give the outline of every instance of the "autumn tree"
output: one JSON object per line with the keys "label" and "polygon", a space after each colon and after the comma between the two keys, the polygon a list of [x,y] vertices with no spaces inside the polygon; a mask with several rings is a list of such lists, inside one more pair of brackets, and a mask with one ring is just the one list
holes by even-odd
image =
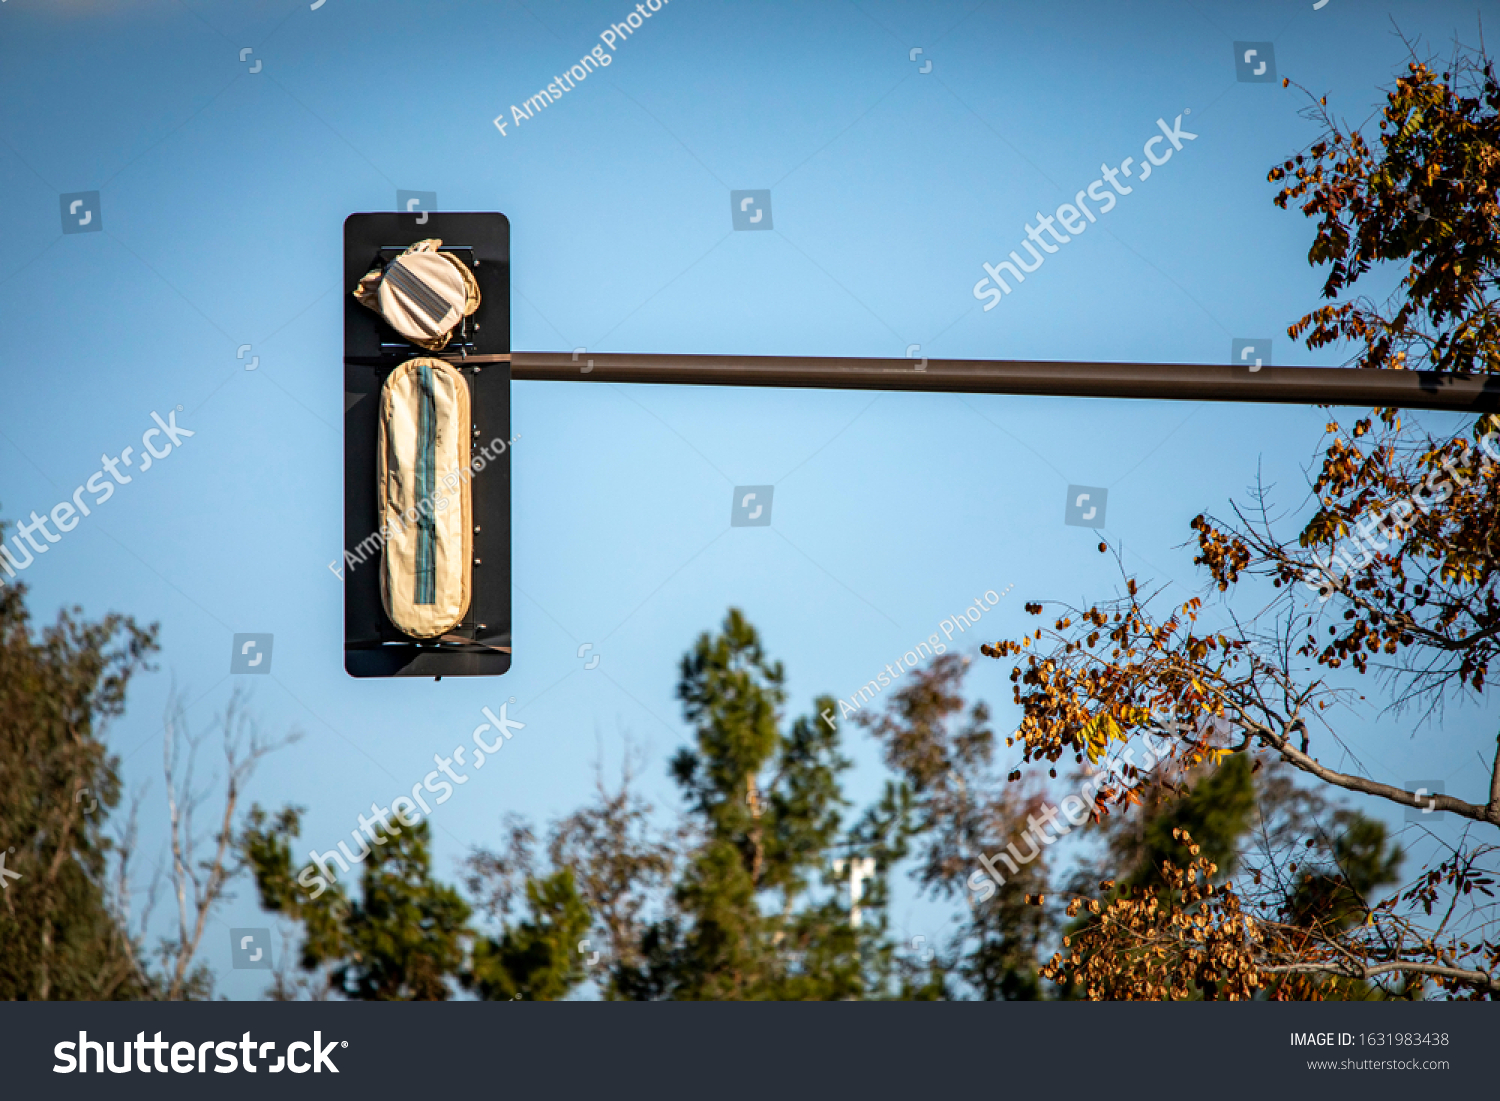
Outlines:
{"label": "autumn tree", "polygon": [[[1368,830],[1346,836],[1343,874],[1302,868],[1292,889],[1194,882],[1216,863],[1189,841],[1162,870],[1187,892],[1176,905],[1150,911],[1143,896],[1084,904],[1142,908],[1117,912],[1115,947],[1133,936],[1164,945],[1175,936],[1224,947],[1224,975],[1205,964],[1214,989],[1240,995],[1287,988],[1283,976],[1340,977],[1402,990],[1429,980],[1455,998],[1500,995],[1500,949],[1491,902],[1500,818],[1500,750],[1457,786],[1473,795],[1430,795],[1323,761],[1333,747],[1359,741],[1350,704],[1364,678],[1373,678],[1391,711],[1418,726],[1440,722],[1446,705],[1482,697],[1500,641],[1500,468],[1495,416],[1480,416],[1456,439],[1424,433],[1395,409],[1376,409],[1347,428],[1331,420],[1299,527],[1290,531],[1264,485],[1226,519],[1203,515],[1192,521],[1198,563],[1219,593],[1257,603],[1254,616],[1206,607],[1200,597],[1170,608],[1140,580],[1126,576],[1124,596],[1084,608],[1063,607],[1030,636],[985,647],[991,657],[1020,659],[1011,673],[1023,715],[1017,738],[1028,761],[1095,758],[1143,731],[1169,732],[1172,717],[1213,718],[1180,734],[1162,772],[1170,779],[1226,752],[1267,755],[1320,784],[1399,807],[1418,807],[1475,824],[1449,857],[1382,901],[1363,896],[1388,874],[1390,855]],[[1461,48],[1443,71],[1416,59],[1388,93],[1374,138],[1312,105],[1324,137],[1270,172],[1283,209],[1295,200],[1317,225],[1309,260],[1328,269],[1323,304],[1288,329],[1311,347],[1352,345],[1351,369],[1492,373],[1500,368],[1500,85],[1487,58]],[[1089,988],[1115,996],[1151,996],[1183,990],[1137,954],[1121,953],[1119,975],[1087,974]],[[1352,294],[1361,278],[1401,267],[1399,290],[1383,305]],[[1247,958],[1214,937],[1240,935],[1254,949]],[[1313,984],[1298,993],[1314,998],[1329,987]]]}
{"label": "autumn tree", "polygon": [[[1145,775],[1133,792],[1136,803],[1103,816],[1088,829],[1099,844],[1096,857],[1079,859],[1068,886],[1068,896],[1094,899],[1108,905],[1122,898],[1160,907],[1181,907],[1183,900],[1169,885],[1187,835],[1217,884],[1237,873],[1245,891],[1254,895],[1256,912],[1275,917],[1290,929],[1304,925],[1312,937],[1362,921],[1378,891],[1396,882],[1403,852],[1389,843],[1383,823],[1330,800],[1321,789],[1298,784],[1286,764],[1241,753],[1204,763],[1175,785],[1160,774]],[[1099,912],[1069,904],[1074,916],[1064,927],[1068,947],[1079,962],[1059,971],[1055,960],[1049,971],[1066,998],[1083,994],[1076,977],[1110,964],[1123,931],[1105,928]],[[1294,976],[1273,980],[1268,990],[1273,997],[1316,997],[1347,999],[1375,996],[1376,990],[1357,980],[1319,976]],[[1096,950],[1105,954],[1099,965],[1088,959]]]}

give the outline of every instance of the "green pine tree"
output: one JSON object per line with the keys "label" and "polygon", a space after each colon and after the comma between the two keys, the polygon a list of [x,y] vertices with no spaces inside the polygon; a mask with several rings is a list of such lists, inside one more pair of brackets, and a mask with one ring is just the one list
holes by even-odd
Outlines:
{"label": "green pine tree", "polygon": [[[783,731],[784,669],[766,658],[758,633],[737,608],[730,610],[718,635],[703,634],[682,661],[678,693],[696,740],[673,759],[672,772],[686,799],[697,839],[671,892],[670,912],[644,929],[638,962],[617,966],[613,980],[618,996],[639,999],[820,999],[861,997],[871,989],[870,964],[878,964],[884,928],[878,906],[880,884],[862,905],[862,926],[854,928],[831,867],[842,824],[839,776],[850,764],[840,753],[837,729],[815,718],[801,717]],[[820,712],[835,702],[822,698],[813,705]]]}
{"label": "green pine tree", "polygon": [[376,845],[361,866],[360,897],[351,900],[341,884],[333,883],[313,897],[299,885],[293,873],[291,843],[300,833],[300,809],[287,807],[271,819],[257,806],[240,840],[240,849],[256,880],[262,907],[300,924],[303,937],[300,965],[305,972],[325,974],[331,992],[358,1000],[445,1000],[466,975],[470,907],[455,889],[432,879],[428,822],[403,828],[383,845]]}
{"label": "green pine tree", "polygon": [[529,878],[524,889],[530,917],[504,930],[498,938],[483,938],[474,947],[472,969],[465,982],[487,1000],[561,1000],[586,977],[580,948],[591,926],[590,914],[577,891],[572,870],[565,867],[542,879]]}

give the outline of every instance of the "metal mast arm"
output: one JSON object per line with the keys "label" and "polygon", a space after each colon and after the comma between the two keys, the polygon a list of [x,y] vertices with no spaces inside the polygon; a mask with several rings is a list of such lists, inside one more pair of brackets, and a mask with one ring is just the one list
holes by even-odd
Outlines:
{"label": "metal mast arm", "polygon": [[1006,394],[1435,409],[1480,413],[1500,410],[1500,376],[1443,374],[1435,372],[1265,366],[1257,371],[1234,365],[1108,363],[1001,360],[885,359],[881,358],[583,353],[517,352],[512,354],[512,379],[519,380],[745,386]]}

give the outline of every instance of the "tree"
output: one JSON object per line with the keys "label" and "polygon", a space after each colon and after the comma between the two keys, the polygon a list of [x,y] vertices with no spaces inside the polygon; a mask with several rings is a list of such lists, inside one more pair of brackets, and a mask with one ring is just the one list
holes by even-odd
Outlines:
{"label": "tree", "polygon": [[[1319,789],[1298,786],[1283,763],[1251,762],[1250,754],[1234,754],[1196,769],[1188,790],[1151,778],[1140,786],[1138,805],[1100,820],[1093,829],[1103,838],[1101,859],[1081,862],[1069,883],[1072,896],[1088,898],[1096,881],[1107,881],[1106,899],[1155,900],[1158,905],[1181,905],[1168,887],[1181,846],[1177,838],[1188,835],[1220,885],[1235,871],[1251,882],[1241,892],[1255,896],[1253,911],[1314,937],[1363,919],[1378,890],[1395,882],[1402,851],[1388,846],[1384,824],[1346,807],[1332,807]],[[1300,976],[1272,981],[1265,990],[1273,998],[1361,999],[1374,994],[1366,983],[1340,978]],[[1074,954],[1085,960],[1096,948],[1106,954],[1104,966],[1118,948],[1118,930],[1109,931],[1092,911],[1074,910],[1078,916],[1064,928]],[[1067,976],[1098,968],[1055,967],[1050,972],[1064,982],[1064,997],[1077,997],[1083,992]]]}
{"label": "tree", "polygon": [[280,743],[270,744],[261,738],[244,692],[237,688],[232,694],[220,721],[226,769],[226,789],[218,827],[212,839],[212,855],[202,859],[197,854],[200,839],[194,829],[195,815],[207,796],[205,791],[193,791],[196,757],[204,735],[194,736],[189,732],[182,697],[173,691],[164,722],[164,770],[171,855],[170,881],[177,912],[177,936],[163,941],[159,950],[165,999],[206,996],[213,983],[206,970],[189,971],[212,913],[224,898],[227,885],[240,872],[234,842],[236,812],[242,791],[263,756],[301,738],[295,731]]}
{"label": "tree", "polygon": [[1234,755],[1205,770],[1189,790],[1154,807],[1142,807],[1139,843],[1123,853],[1119,864],[1126,887],[1158,885],[1161,881],[1160,868],[1174,851],[1173,838],[1178,831],[1187,831],[1196,841],[1206,858],[1217,865],[1221,874],[1232,874],[1238,859],[1238,848],[1256,807],[1251,759],[1244,755]]}
{"label": "tree", "polygon": [[5,861],[0,884],[0,997],[37,1000],[200,999],[211,995],[213,977],[204,965],[193,965],[205,930],[236,873],[232,840],[239,797],[261,757],[298,736],[273,745],[261,740],[244,696],[236,690],[219,719],[227,767],[225,798],[210,854],[201,857],[194,818],[209,794],[194,784],[194,764],[204,736],[190,734],[180,694],[170,693],[163,728],[170,867],[167,875],[177,907],[177,935],[160,940],[154,952],[144,948],[161,873],[154,878],[138,925],[132,932],[131,871],[144,795],[136,795],[119,837],[106,836],[105,825],[121,799],[118,758],[110,755],[103,737],[108,721],[123,713],[128,684],[158,650],[156,624],[144,629],[128,616],[111,614],[98,621],[84,620],[80,608],[60,612],[56,624],[34,637],[25,603],[26,585],[0,586],[0,791],[0,846]]}
{"label": "tree", "polygon": [[575,886],[572,869],[564,867],[543,879],[528,879],[524,888],[530,917],[511,927],[506,928],[500,937],[481,939],[474,948],[472,971],[466,982],[488,1000],[561,1000],[586,976],[579,948],[590,927],[590,915]]}
{"label": "tree", "polygon": [[[607,996],[625,998],[853,998],[883,987],[891,961],[885,935],[883,865],[861,904],[869,916],[857,929],[839,898],[832,853],[860,843],[841,834],[839,774],[847,768],[834,727],[804,716],[781,728],[783,668],[766,660],[757,633],[738,610],[731,609],[719,636],[703,635],[683,661],[679,694],[697,731],[697,748],[683,748],[671,769],[688,800],[688,822],[672,836],[659,836],[650,824],[651,808],[631,793],[629,768],[617,792],[599,784],[598,801],[553,824],[545,869],[538,868],[536,835],[522,820],[510,819],[502,847],[477,851],[467,860],[468,886],[499,931],[487,937],[468,928],[469,906],[430,876],[425,825],[404,832],[365,867],[360,901],[351,901],[337,883],[314,898],[299,888],[290,853],[300,825],[300,810],[288,807],[272,817],[256,806],[238,846],[255,874],[263,907],[303,926],[302,970],[326,970],[333,991],[353,998],[444,997],[455,981],[489,999],[560,999],[583,983],[593,956],[582,951],[594,929],[611,956],[603,985]],[[283,980],[274,989],[286,996],[296,985]]]}
{"label": "tree", "polygon": [[[1500,483],[1495,416],[1478,417],[1467,440],[1415,434],[1394,409],[1377,409],[1346,431],[1332,421],[1311,493],[1311,516],[1286,535],[1266,486],[1226,521],[1203,515],[1192,521],[1198,563],[1219,592],[1262,603],[1250,618],[1225,610],[1214,627],[1201,597],[1161,612],[1159,595],[1127,575],[1124,596],[1084,608],[1062,607],[1050,628],[984,648],[989,657],[1021,659],[1011,672],[1023,715],[1018,737],[1027,761],[1096,760],[1144,730],[1170,734],[1169,716],[1211,716],[1215,722],[1179,733],[1162,775],[1173,780],[1224,752],[1266,754],[1324,785],[1403,807],[1426,807],[1476,823],[1479,832],[1396,896],[1358,902],[1364,921],[1348,923],[1354,896],[1326,896],[1337,920],[1307,921],[1321,872],[1306,886],[1242,896],[1234,885],[1203,880],[1221,870],[1183,830],[1161,875],[1180,892],[1174,905],[1152,911],[1145,896],[1074,900],[1107,916],[1094,959],[1078,972],[1090,990],[1116,997],[1178,994],[1186,976],[1225,997],[1285,988],[1279,976],[1335,976],[1402,989],[1430,978],[1455,998],[1500,995],[1500,945],[1490,908],[1475,901],[1491,894],[1500,812],[1500,752],[1469,783],[1484,794],[1477,800],[1419,794],[1361,773],[1324,765],[1315,746],[1354,742],[1351,681],[1375,672],[1392,712],[1431,722],[1448,702],[1482,695],[1500,642]],[[1282,207],[1295,198],[1318,224],[1309,262],[1330,268],[1322,305],[1289,328],[1312,347],[1352,341],[1356,369],[1500,370],[1500,204],[1500,85],[1487,58],[1460,49],[1443,74],[1416,60],[1387,94],[1376,145],[1314,105],[1326,135],[1270,173]],[[1400,289],[1387,306],[1341,296],[1372,270],[1405,263]],[[1392,861],[1368,829],[1347,835],[1344,858],[1363,863],[1366,886],[1381,881]],[[1130,939],[1157,946],[1149,953],[1115,951]],[[1069,952],[1056,965],[1066,970],[1082,957]]]}
{"label": "tree", "polygon": [[[856,929],[838,899],[830,852],[840,839],[842,798],[837,777],[850,765],[840,753],[837,729],[815,718],[801,717],[783,732],[780,712],[785,700],[783,667],[766,659],[758,634],[738,609],[730,609],[718,636],[702,635],[682,661],[678,695],[696,732],[696,746],[682,749],[672,762],[672,773],[683,792],[696,837],[672,891],[669,912],[643,931],[639,963],[618,965],[612,980],[619,996],[636,999],[794,999],[859,997],[871,989],[865,954],[882,940],[880,918]],[[832,710],[832,699],[817,700],[815,711]]]}
{"label": "tree", "polygon": [[[431,877],[430,830],[425,820],[397,831],[362,864],[360,898],[351,899],[336,881],[313,897],[294,878],[290,844],[299,837],[301,808],[285,807],[272,818],[257,805],[236,844],[255,877],[262,908],[295,921],[303,932],[300,966],[304,972],[323,976],[329,991],[356,1000],[446,1000],[465,976],[468,956],[470,907],[454,888],[437,882]],[[276,988],[285,993],[289,986],[283,981]]]}
{"label": "tree", "polygon": [[0,586],[0,792],[0,856],[4,857],[0,903],[0,999],[121,999],[146,996],[154,987],[140,960],[121,901],[129,899],[128,885],[110,879],[110,859],[119,853],[103,827],[121,799],[118,759],[109,754],[103,738],[108,721],[123,713],[127,687],[157,649],[157,627],[140,627],[129,617],[111,614],[98,621],[85,621],[79,608],[59,613],[56,623],[34,636],[25,602],[26,585]]}
{"label": "tree", "polygon": [[900,808],[900,848],[893,847],[891,864],[914,844],[917,862],[913,875],[926,894],[943,900],[970,899],[969,877],[986,853],[1010,849],[1018,861],[1024,846],[1036,856],[992,887],[994,900],[988,893],[970,903],[967,919],[936,965],[943,974],[942,996],[951,997],[966,989],[985,1000],[1026,1000],[1038,998],[1037,953],[1052,921],[1030,900],[1047,892],[1048,858],[1020,842],[1043,803],[1040,790],[1011,788],[993,771],[994,737],[988,707],[980,701],[968,708],[961,689],[970,661],[949,652],[906,675],[912,679],[895,692],[883,713],[864,713],[857,721],[882,745],[886,765],[901,778],[887,792],[887,805]]}
{"label": "tree", "polygon": [[[503,929],[499,938],[482,943],[487,958],[500,945],[522,946],[547,940],[554,946],[544,953],[531,949],[508,952],[504,982],[480,982],[476,987],[482,996],[508,998],[524,993],[533,999],[560,999],[591,973],[602,980],[605,996],[617,996],[608,976],[613,968],[640,966],[645,914],[671,880],[681,837],[659,836],[651,825],[652,807],[632,791],[633,768],[628,751],[619,788],[610,790],[599,772],[595,800],[552,825],[547,848],[552,873],[538,880],[535,835],[525,822],[512,816],[507,823],[507,838],[500,850],[479,849],[467,860],[469,890],[481,899],[481,909]],[[517,902],[524,898],[532,915],[529,924],[512,930],[507,923]],[[475,976],[485,973],[476,950]],[[567,932],[546,933],[547,927]]]}

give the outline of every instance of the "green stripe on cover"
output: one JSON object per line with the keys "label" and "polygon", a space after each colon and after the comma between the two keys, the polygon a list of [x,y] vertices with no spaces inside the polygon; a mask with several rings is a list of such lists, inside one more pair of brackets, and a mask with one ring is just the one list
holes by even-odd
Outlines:
{"label": "green stripe on cover", "polygon": [[420,391],[419,426],[415,464],[415,488],[418,494],[418,539],[416,555],[413,604],[421,605],[435,604],[435,517],[432,503],[435,491],[436,445],[436,419],[432,369],[426,365],[418,367],[418,380]]}

